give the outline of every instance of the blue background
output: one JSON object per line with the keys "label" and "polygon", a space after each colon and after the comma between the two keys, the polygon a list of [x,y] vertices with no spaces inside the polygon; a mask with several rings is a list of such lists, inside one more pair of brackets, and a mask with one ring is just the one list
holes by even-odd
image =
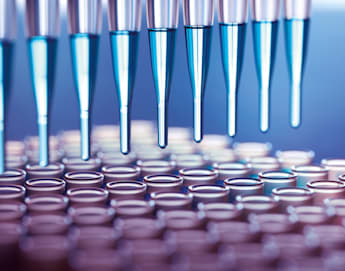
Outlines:
{"label": "blue background", "polygon": [[[345,120],[345,74],[344,69],[345,51],[345,30],[338,26],[344,23],[343,12],[329,12],[313,11],[303,94],[303,124],[298,130],[289,127],[289,84],[285,51],[285,44],[283,24],[279,25],[278,48],[272,86],[271,129],[265,135],[259,131],[258,114],[258,87],[254,61],[252,39],[252,28],[250,23],[247,32],[245,58],[239,95],[238,132],[234,141],[270,141],[276,149],[314,149],[318,160],[324,157],[342,157],[345,145],[343,135]],[[8,139],[22,139],[26,136],[37,134],[35,105],[31,85],[26,42],[24,32],[23,16],[20,16],[18,38],[16,43],[12,87],[8,118]],[[53,134],[65,129],[79,129],[79,113],[77,97],[73,82],[70,51],[66,22],[62,16],[61,33],[58,49],[56,82],[51,110],[51,130]],[[94,124],[118,124],[118,102],[113,77],[106,14],[104,14],[103,27],[100,48],[97,79],[92,118]],[[226,134],[226,93],[221,62],[218,24],[214,26],[211,59],[205,98],[205,132]],[[169,108],[169,125],[192,127],[192,94],[188,74],[182,16],[180,16],[180,25],[177,36],[175,66]],[[151,70],[145,16],[143,16],[143,24],[140,40],[137,74],[132,107],[132,119],[156,120],[156,99]]]}

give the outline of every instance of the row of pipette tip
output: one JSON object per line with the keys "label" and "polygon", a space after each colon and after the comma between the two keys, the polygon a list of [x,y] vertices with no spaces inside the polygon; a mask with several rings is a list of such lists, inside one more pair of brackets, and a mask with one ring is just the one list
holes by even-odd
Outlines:
{"label": "row of pipette tip", "polygon": [[[69,263],[73,270],[97,270],[101,267],[108,267],[112,270],[128,270],[129,263],[140,270],[208,270],[210,265],[216,270],[249,270],[255,266],[255,270],[305,270],[310,266],[314,270],[342,270],[344,262],[345,159],[323,159],[320,166],[313,164],[315,152],[299,150],[277,151],[275,156],[271,156],[273,146],[269,143],[251,142],[234,143],[231,148],[231,139],[224,135],[206,135],[201,145],[193,143],[191,129],[171,126],[169,133],[171,139],[170,150],[161,150],[155,146],[155,129],[152,122],[142,121],[133,121],[133,130],[143,132],[133,137],[133,144],[138,153],[131,152],[128,156],[117,156],[109,165],[105,154],[116,154],[119,126],[96,126],[92,133],[93,150],[103,161],[93,158],[85,162],[80,159],[80,134],[77,130],[64,131],[50,139],[50,149],[64,152],[56,161],[43,168],[33,162],[25,164],[0,175],[1,200],[0,230],[1,242],[0,259],[3,268],[20,263],[22,271],[42,270],[48,264],[65,271]],[[38,151],[38,137],[29,137],[24,141],[7,141],[8,153],[17,157]],[[183,258],[170,257],[167,246]],[[178,266],[180,262],[188,262],[187,266]],[[185,156],[184,163],[176,159]],[[155,158],[150,150],[157,150]],[[212,159],[211,152],[219,152]],[[19,254],[13,248],[15,244],[18,248]]]}
{"label": "row of pipette tip", "polygon": [[[59,34],[59,0],[26,0],[26,25],[33,87],[36,101],[39,136],[39,164],[43,166],[49,164],[48,143],[49,102],[53,86],[55,70],[56,42]],[[101,0],[70,0],[68,4],[68,23],[71,42],[73,69],[80,107],[81,131],[81,157],[85,160],[90,158],[89,114],[92,101],[96,72],[98,45],[102,22],[102,7]],[[141,27],[141,0],[108,0],[108,16],[114,74],[120,108],[120,148],[122,153],[127,154],[130,150],[130,112],[132,92],[134,85],[139,32]],[[147,0],[146,3],[153,76],[157,94],[158,114],[158,145],[163,148],[167,146],[167,108],[173,64],[176,30],[178,26],[179,0]],[[214,23],[215,0],[183,0],[183,8],[188,64],[194,100],[194,141],[201,142],[203,135],[202,106],[210,52],[212,27]],[[248,18],[248,0],[219,0],[218,5],[224,71],[228,96],[228,134],[232,136],[236,134],[236,110],[237,92],[241,70],[245,37],[245,28]],[[255,52],[260,91],[260,128],[264,133],[269,127],[269,98],[271,75],[273,67],[281,0],[252,0],[252,11]],[[285,10],[288,57],[292,89],[291,96],[291,125],[297,127],[300,122],[300,97],[308,23],[310,12],[311,0],[284,0]],[[12,42],[15,37],[15,1],[5,0],[0,2],[0,55],[9,56]],[[4,171],[4,128],[1,124],[0,145],[0,172]],[[1,63],[6,69],[0,69],[2,76],[9,78],[9,63]],[[7,85],[1,82],[3,94]],[[3,62],[11,59],[2,57]],[[4,98],[0,103],[5,106]]]}

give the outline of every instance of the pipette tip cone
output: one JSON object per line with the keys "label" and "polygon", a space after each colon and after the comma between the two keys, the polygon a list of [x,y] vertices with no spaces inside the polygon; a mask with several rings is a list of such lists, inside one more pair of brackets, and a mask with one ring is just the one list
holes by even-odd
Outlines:
{"label": "pipette tip cone", "polygon": [[290,76],[291,88],[290,111],[290,125],[294,128],[298,128],[301,124],[301,113],[302,85],[304,69],[304,65],[306,56],[309,28],[309,19],[302,20],[298,19],[293,19],[291,20],[285,20],[285,34],[287,54],[288,65]]}
{"label": "pipette tip cone", "polygon": [[48,140],[49,136],[48,131],[48,120],[50,99],[54,81],[55,67],[55,62],[57,43],[57,39],[44,36],[36,36],[31,38],[28,40],[29,46],[29,53],[31,69],[31,73],[38,115],[39,150],[39,162],[40,166],[47,166],[49,163],[49,149]]}
{"label": "pipette tip cone", "polygon": [[173,69],[174,59],[175,43],[176,29],[159,29],[157,30],[149,30],[149,35],[151,58],[152,69],[156,92],[158,107],[158,143],[159,147],[164,148],[168,145],[167,130],[167,109],[169,97],[171,80]]}
{"label": "pipette tip cone", "polygon": [[220,24],[220,34],[222,54],[222,60],[225,79],[226,86],[227,90],[227,109],[228,115],[227,119],[228,125],[228,135],[232,137],[236,135],[237,101],[237,93],[239,86],[240,78],[242,69],[244,46],[245,48],[246,23],[241,23],[239,24]]}
{"label": "pipette tip cone", "polygon": [[254,32],[253,30],[254,38],[254,46],[256,65],[260,88],[259,100],[260,104],[259,108],[260,112],[260,128],[261,132],[266,133],[269,129],[270,101],[270,86],[276,51],[278,25],[278,21],[268,22],[263,21],[263,22],[253,22]]}
{"label": "pipette tip cone", "polygon": [[205,87],[208,71],[209,65],[209,61],[211,42],[212,26],[205,26],[201,27],[185,27],[186,42],[189,72],[193,92],[194,102],[194,142],[201,142],[203,137],[202,126],[203,119],[202,116],[202,106]]}
{"label": "pipette tip cone", "polygon": [[130,151],[130,118],[129,114],[132,94],[135,76],[138,43],[139,37],[139,32],[133,31],[115,31],[110,33],[112,52],[114,76],[117,89],[120,107],[120,146],[122,154],[128,154]]}
{"label": "pipette tip cone", "polygon": [[81,160],[88,160],[90,156],[90,140],[89,113],[91,109],[95,83],[96,79],[97,61],[98,51],[99,35],[79,33],[80,34],[74,34],[70,36],[71,47],[71,51],[74,75],[80,108],[80,119],[81,149]]}

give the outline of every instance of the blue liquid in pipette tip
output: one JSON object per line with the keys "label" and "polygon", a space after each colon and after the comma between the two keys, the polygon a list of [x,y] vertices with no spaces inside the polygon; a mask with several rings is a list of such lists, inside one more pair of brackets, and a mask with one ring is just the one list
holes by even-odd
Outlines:
{"label": "blue liquid in pipette tip", "polygon": [[173,71],[175,47],[176,29],[149,29],[149,37],[152,69],[154,82],[156,91],[158,110],[158,144],[161,148],[165,148],[168,143],[167,119],[171,80]]}
{"label": "blue liquid in pipette tip", "polygon": [[139,32],[133,31],[115,31],[110,33],[110,37],[112,53],[114,77],[118,95],[120,110],[120,135],[121,151],[124,155],[130,152],[130,109],[133,89],[134,85],[137,60],[137,53],[139,37]]}
{"label": "blue liquid in pipette tip", "polygon": [[203,135],[203,100],[208,71],[211,45],[212,26],[202,27],[189,27],[185,27],[186,43],[188,63],[189,73],[193,92],[194,106],[194,141],[201,142]]}
{"label": "blue liquid in pipette tip", "polygon": [[77,90],[80,108],[81,132],[81,158],[84,160],[88,160],[90,156],[90,113],[91,109],[97,70],[97,61],[99,41],[99,35],[83,34],[73,34],[70,38],[73,69],[75,82]]}
{"label": "blue liquid in pipette tip", "polygon": [[2,40],[0,43],[0,174],[3,174],[5,170],[5,128],[6,106],[7,100],[9,95],[9,91],[11,83],[12,61],[13,43],[8,41]]}
{"label": "blue liquid in pipette tip", "polygon": [[54,82],[56,58],[57,40],[53,38],[41,36],[37,36],[29,39],[28,40],[29,55],[32,81],[36,104],[37,112],[39,139],[39,164],[42,166],[47,166],[49,162],[48,126],[50,98],[51,98]]}
{"label": "blue liquid in pipette tip", "polygon": [[285,19],[285,35],[287,58],[289,72],[290,78],[291,94],[290,103],[290,123],[292,127],[296,128],[300,126],[301,122],[301,114],[302,108],[301,103],[302,93],[302,85],[305,61],[307,52],[307,46],[308,42],[310,19]]}
{"label": "blue liquid in pipette tip", "polygon": [[237,122],[237,93],[239,86],[242,67],[245,44],[246,30],[247,24],[220,24],[220,34],[222,54],[222,58],[227,94],[228,128],[228,136],[235,136],[236,132]]}
{"label": "blue liquid in pipette tip", "polygon": [[259,95],[260,121],[260,129],[262,132],[266,132],[269,130],[270,108],[270,91],[271,79],[273,71],[276,51],[277,38],[278,26],[278,21],[270,22],[262,21],[264,22],[253,22],[254,49],[255,55],[256,66],[259,83],[260,91]]}

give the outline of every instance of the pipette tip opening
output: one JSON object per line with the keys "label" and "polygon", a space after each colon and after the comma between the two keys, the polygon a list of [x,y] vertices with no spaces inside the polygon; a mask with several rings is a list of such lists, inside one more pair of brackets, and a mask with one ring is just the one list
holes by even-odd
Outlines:
{"label": "pipette tip opening", "polygon": [[200,143],[202,140],[202,136],[200,135],[194,135],[194,140],[196,143]]}
{"label": "pipette tip opening", "polygon": [[230,130],[229,132],[228,130],[228,136],[233,137],[235,137],[236,133],[236,131],[234,131]]}
{"label": "pipette tip opening", "polygon": [[161,149],[165,149],[167,145],[166,143],[159,143],[158,145]]}
{"label": "pipette tip opening", "polygon": [[300,120],[292,119],[290,123],[292,128],[295,128],[296,129],[300,127],[301,125],[301,121]]}
{"label": "pipette tip opening", "polygon": [[269,127],[267,125],[263,124],[260,126],[260,131],[263,133],[267,133],[269,129]]}
{"label": "pipette tip opening", "polygon": [[124,146],[121,146],[121,153],[124,155],[128,155],[129,154],[129,150],[128,147]]}

